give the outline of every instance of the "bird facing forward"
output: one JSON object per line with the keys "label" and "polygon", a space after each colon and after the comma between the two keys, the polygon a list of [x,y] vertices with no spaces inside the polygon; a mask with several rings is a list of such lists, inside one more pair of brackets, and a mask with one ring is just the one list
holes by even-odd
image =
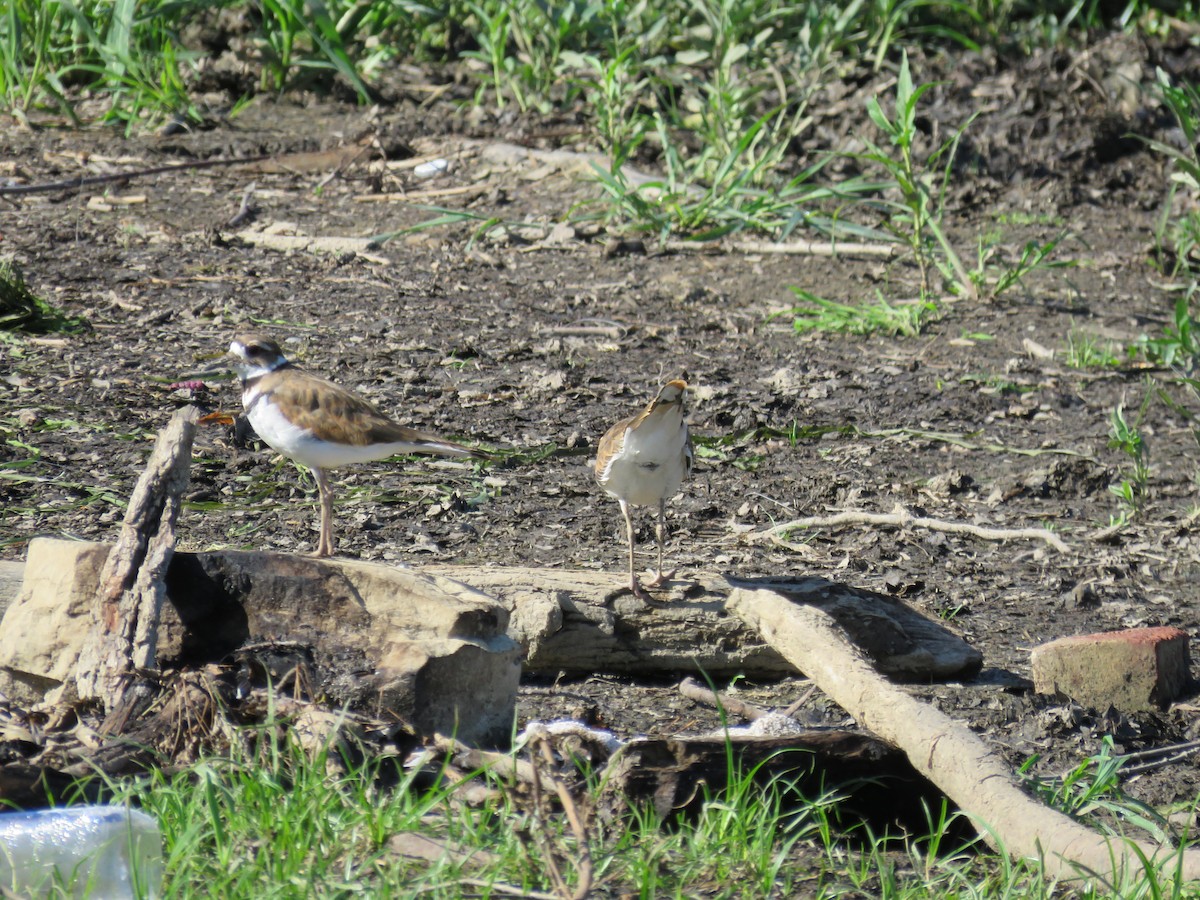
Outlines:
{"label": "bird facing forward", "polygon": [[[663,554],[666,500],[675,495],[692,470],[693,453],[684,413],[683,399],[687,386],[682,380],[672,380],[662,387],[655,399],[640,413],[622,420],[610,428],[600,440],[595,467],[596,480],[606,492],[618,500],[625,521],[629,548],[629,588],[639,599],[650,599],[646,587],[662,587],[675,573],[663,573]],[[655,578],[645,586],[640,583],[635,570],[635,537],[630,505],[658,505],[657,539],[658,563]]]}
{"label": "bird facing forward", "polygon": [[383,459],[394,455],[419,453],[459,457],[481,457],[477,451],[438,436],[399,425],[384,415],[360,395],[304,370],[287,360],[276,341],[259,334],[244,334],[233,339],[228,354],[241,382],[243,407],[248,420],[260,438],[279,453],[311,469],[318,487],[321,513],[320,537],[316,553],[317,557],[330,557],[334,548],[332,517],[333,498],[326,471],[342,465]]}

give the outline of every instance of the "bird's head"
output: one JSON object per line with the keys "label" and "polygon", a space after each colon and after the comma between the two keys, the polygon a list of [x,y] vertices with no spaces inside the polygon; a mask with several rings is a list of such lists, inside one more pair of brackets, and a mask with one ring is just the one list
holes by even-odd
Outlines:
{"label": "bird's head", "polygon": [[275,341],[261,334],[245,334],[235,337],[231,343],[227,358],[231,366],[243,382],[266,374],[288,363],[281,349]]}
{"label": "bird's head", "polygon": [[687,384],[682,380],[677,379],[669,382],[660,389],[655,401],[655,406],[682,402],[685,393],[687,389]]}

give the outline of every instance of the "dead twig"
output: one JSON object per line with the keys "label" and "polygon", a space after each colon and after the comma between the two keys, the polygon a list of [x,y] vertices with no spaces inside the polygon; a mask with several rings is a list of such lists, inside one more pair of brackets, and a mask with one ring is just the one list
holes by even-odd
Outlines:
{"label": "dead twig", "polygon": [[714,252],[756,254],[776,254],[840,257],[872,257],[893,258],[899,255],[899,251],[895,246],[887,244],[871,244],[831,241],[826,242],[808,241],[797,241],[785,243],[746,240],[705,242],[676,240],[662,243],[661,250],[671,252]]}
{"label": "dead twig", "polygon": [[879,527],[912,528],[923,528],[946,533],[966,535],[984,540],[1001,541],[1032,539],[1043,541],[1062,553],[1070,553],[1070,547],[1054,533],[1044,528],[995,528],[960,522],[949,522],[922,516],[915,516],[898,504],[891,513],[873,513],[862,511],[847,511],[828,516],[803,517],[746,535],[745,539],[751,542],[768,541],[779,546],[789,547],[794,546],[783,537],[790,531],[809,528],[833,528],[845,525],[867,525]]}
{"label": "dead twig", "polygon": [[[546,836],[546,829],[536,828],[535,837],[542,848],[551,879],[561,900],[584,900],[590,893],[593,874],[586,829],[571,793],[557,777],[549,776],[550,783],[558,797],[576,840],[580,856],[575,868],[578,876],[576,888],[572,892],[561,871],[555,854]],[[556,763],[550,743],[546,737],[539,735],[531,739],[530,755],[539,750],[548,767],[552,769]],[[541,816],[544,798],[539,772],[534,764],[535,775],[532,785],[535,815]]]}
{"label": "dead twig", "polygon": [[251,181],[244,191],[239,209],[237,213],[227,221],[225,227],[230,228],[236,227],[248,222],[253,216],[252,200],[257,186],[256,181]]}
{"label": "dead twig", "polygon": [[442,197],[485,193],[484,189],[476,185],[460,186],[407,192],[405,191],[357,195],[352,200],[357,203],[398,202],[411,202]]}
{"label": "dead twig", "polygon": [[171,164],[96,176],[82,176],[53,182],[29,185],[0,186],[0,195],[22,195],[63,191],[77,191],[90,186],[115,183],[180,171],[191,171],[260,162],[272,159],[270,155],[228,159],[206,160]]}
{"label": "dead twig", "polygon": [[677,687],[682,695],[696,702],[718,709],[724,709],[726,713],[751,721],[757,720],[767,715],[767,711],[754,706],[728,694],[722,694],[714,691],[690,677],[686,677]]}
{"label": "dead twig", "polygon": [[470,747],[454,739],[438,734],[433,737],[432,742],[434,749],[452,756],[456,765],[467,770],[489,769],[519,782],[531,785],[536,777],[535,767],[530,763],[521,761],[512,755]]}
{"label": "dead twig", "polygon": [[23,195],[63,191],[76,191],[89,186],[122,182],[168,173],[245,165],[252,171],[267,173],[293,173],[333,168],[336,175],[358,160],[373,145],[369,143],[349,144],[328,151],[302,152],[278,155],[263,155],[236,158],[192,161],[94,176],[81,176],[43,184],[0,186],[0,195]]}
{"label": "dead twig", "polygon": [[1193,740],[1122,755],[1121,759],[1126,762],[1133,760],[1146,760],[1136,765],[1123,765],[1117,774],[1123,777],[1139,774],[1179,762],[1200,751],[1200,740]]}
{"label": "dead twig", "polygon": [[629,328],[611,320],[585,319],[569,325],[547,327],[540,329],[540,333],[555,336],[580,336],[587,337],[598,336],[616,339],[624,337],[628,333]]}
{"label": "dead twig", "polygon": [[817,689],[817,684],[811,684],[807,690],[796,700],[783,710],[781,714],[788,717],[793,717],[802,708],[807,704]]}

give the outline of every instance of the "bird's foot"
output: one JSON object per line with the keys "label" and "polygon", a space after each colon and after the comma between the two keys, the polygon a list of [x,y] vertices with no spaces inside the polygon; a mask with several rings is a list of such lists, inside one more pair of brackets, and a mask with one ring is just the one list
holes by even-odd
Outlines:
{"label": "bird's foot", "polygon": [[657,572],[652,580],[646,582],[646,587],[653,588],[660,588],[669,585],[676,573],[676,569],[665,573],[661,571]]}
{"label": "bird's foot", "polygon": [[650,602],[652,598],[649,592],[636,577],[633,577],[629,584],[629,589],[634,596],[644,602]]}

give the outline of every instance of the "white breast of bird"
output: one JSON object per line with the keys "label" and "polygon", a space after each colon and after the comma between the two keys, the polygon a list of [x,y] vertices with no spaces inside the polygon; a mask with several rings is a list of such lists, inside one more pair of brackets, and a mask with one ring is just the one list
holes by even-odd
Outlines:
{"label": "white breast of bird", "polygon": [[668,420],[647,428],[648,422],[644,422],[642,427],[626,433],[623,450],[611,464],[606,488],[608,492],[635,505],[653,505],[678,493],[686,471],[685,452],[687,440],[687,428],[680,415],[663,417]]}

